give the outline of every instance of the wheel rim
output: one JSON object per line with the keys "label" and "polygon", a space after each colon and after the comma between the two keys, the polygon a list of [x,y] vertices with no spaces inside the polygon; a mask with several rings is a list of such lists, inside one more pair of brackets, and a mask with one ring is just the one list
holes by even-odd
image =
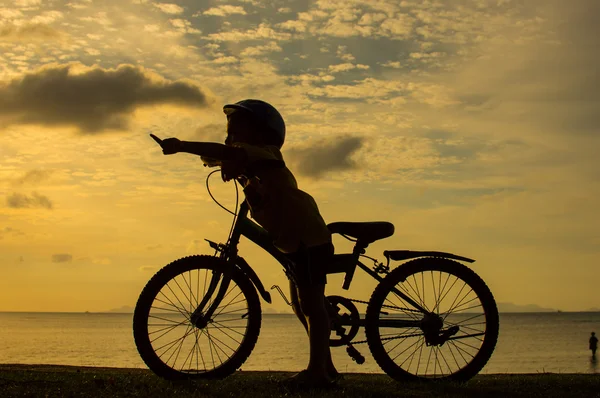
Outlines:
{"label": "wheel rim", "polygon": [[[384,299],[380,316],[379,336],[387,356],[401,369],[415,376],[427,378],[440,378],[455,375],[465,369],[473,360],[480,351],[484,342],[487,328],[486,312],[481,299],[468,282],[450,273],[434,270],[428,270],[410,274],[402,283],[397,284],[395,288],[402,292],[430,313],[425,315],[418,311],[413,310],[411,305],[391,290]],[[388,326],[395,321],[414,321],[415,325],[401,328]],[[439,337],[438,342],[430,338],[431,334]],[[457,331],[452,333],[457,326]]]}
{"label": "wheel rim", "polygon": [[[192,375],[206,373],[218,368],[228,361],[241,348],[249,323],[249,305],[243,292],[234,280],[230,281],[226,294],[210,320],[203,329],[196,327],[191,320],[192,314],[205,295],[212,276],[212,269],[193,269],[181,273],[170,279],[157,293],[149,309],[148,322],[148,337],[153,350],[160,361],[170,368],[179,372]],[[209,300],[206,309],[213,301]]]}

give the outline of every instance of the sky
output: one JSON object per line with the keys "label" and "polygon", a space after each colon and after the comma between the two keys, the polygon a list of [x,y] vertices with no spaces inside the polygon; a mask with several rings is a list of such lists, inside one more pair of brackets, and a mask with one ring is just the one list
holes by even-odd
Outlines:
{"label": "sky", "polygon": [[[396,234],[371,245],[366,253],[383,261],[383,250],[405,249],[446,251],[478,260],[469,266],[485,280],[498,301],[576,311],[599,307],[600,214],[597,210],[600,194],[600,81],[597,77],[600,3],[594,0],[455,0],[451,1],[347,0],[288,1],[280,0],[177,1],[123,0],[0,0],[0,311],[102,311],[134,304],[145,283],[161,267],[182,256],[213,253],[203,239],[225,241],[232,217],[212,202],[205,188],[208,171],[196,156],[185,154],[165,156],[147,133],[187,140],[224,141],[226,120],[221,106],[246,98],[260,98],[276,106],[287,123],[287,137],[282,154],[302,189],[314,196],[326,221],[391,221]],[[239,252],[256,270],[266,287],[288,285],[280,266],[260,249],[243,240]],[[349,293],[341,289],[342,276],[330,276],[327,291],[368,301],[375,282],[358,270]],[[235,187],[211,178],[212,193],[227,207],[235,206]],[[273,289],[274,304],[262,307],[277,311],[290,310]],[[337,253],[351,248],[342,238],[334,237]]]}

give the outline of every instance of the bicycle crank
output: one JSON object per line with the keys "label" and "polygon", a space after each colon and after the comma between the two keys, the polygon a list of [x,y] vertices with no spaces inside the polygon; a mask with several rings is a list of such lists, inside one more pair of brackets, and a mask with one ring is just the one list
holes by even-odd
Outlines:
{"label": "bicycle crank", "polygon": [[[338,338],[331,337],[328,344],[333,347],[343,346],[349,344],[359,331],[360,325],[360,315],[358,310],[351,300],[341,296],[327,296],[326,298],[329,304],[329,308],[328,309],[333,329]],[[349,331],[347,328],[349,325]]]}

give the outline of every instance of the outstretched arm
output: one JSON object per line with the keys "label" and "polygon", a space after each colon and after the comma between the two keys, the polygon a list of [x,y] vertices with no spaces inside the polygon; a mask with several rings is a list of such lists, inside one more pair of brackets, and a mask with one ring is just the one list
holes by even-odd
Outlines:
{"label": "outstretched arm", "polygon": [[181,141],[181,147],[180,152],[184,152],[197,155],[203,157],[226,161],[241,161],[245,159],[245,151],[242,149],[237,147],[233,147],[218,143],[206,142],[201,142]]}
{"label": "outstretched arm", "polygon": [[162,140],[157,137],[153,134],[149,135],[162,147],[164,155],[172,154],[180,152],[184,152],[197,155],[202,157],[225,161],[246,161],[246,152],[241,148],[228,146],[220,143],[204,142],[181,141],[176,138],[169,138]]}

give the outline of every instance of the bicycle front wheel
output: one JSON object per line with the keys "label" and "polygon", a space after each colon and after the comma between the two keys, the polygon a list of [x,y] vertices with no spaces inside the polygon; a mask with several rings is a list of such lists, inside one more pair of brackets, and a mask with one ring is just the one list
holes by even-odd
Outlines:
{"label": "bicycle front wheel", "polygon": [[[488,287],[473,271],[458,262],[442,258],[421,258],[404,264],[390,273],[374,290],[367,309],[365,331],[369,347],[374,358],[382,369],[390,376],[397,380],[414,379],[446,379],[465,381],[477,374],[485,365],[493,353],[499,333],[499,319],[496,303]],[[417,310],[399,295],[398,290],[423,308],[425,312]]]}
{"label": "bicycle front wheel", "polygon": [[[261,307],[256,291],[250,280],[239,269],[233,272],[225,295],[211,319],[201,325],[192,321],[192,314],[207,294],[207,290],[214,272],[222,272],[226,264],[216,257],[198,255],[183,258],[170,263],[153,276],[142,291],[135,308],[133,320],[134,339],[139,353],[146,365],[157,375],[167,379],[198,378],[220,378],[231,374],[245,362],[256,344],[261,327]],[[211,297],[205,309],[213,302]],[[217,290],[211,295],[216,296]]]}

